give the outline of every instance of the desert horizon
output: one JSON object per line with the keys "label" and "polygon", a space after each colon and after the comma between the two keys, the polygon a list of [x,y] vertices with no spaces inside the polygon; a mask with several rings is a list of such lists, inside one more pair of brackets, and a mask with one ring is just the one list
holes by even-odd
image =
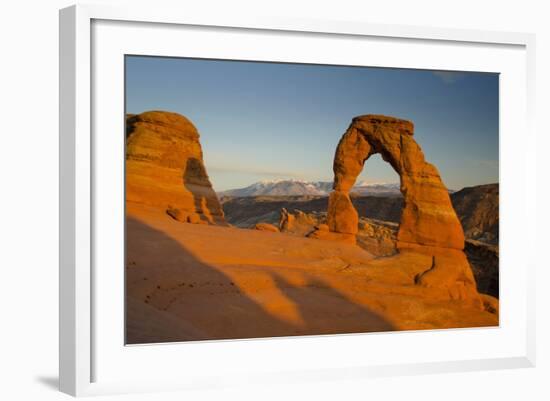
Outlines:
{"label": "desert horizon", "polygon": [[[316,66],[158,58],[154,60],[132,56],[127,64],[126,165],[126,343],[136,344],[163,342],[499,326],[499,253],[498,114],[486,111],[498,106],[498,76],[463,73],[450,80],[432,72]],[[405,95],[398,99],[378,97],[378,108],[370,97],[348,99],[344,105],[338,94],[343,87],[369,89],[394,93],[397,86]],[[425,85],[423,102],[406,90],[415,85]],[[462,152],[464,138],[473,136],[479,145]],[[350,114],[355,109],[396,111],[383,114]],[[194,90],[178,90],[180,83]],[[399,116],[412,114],[418,121]]]}

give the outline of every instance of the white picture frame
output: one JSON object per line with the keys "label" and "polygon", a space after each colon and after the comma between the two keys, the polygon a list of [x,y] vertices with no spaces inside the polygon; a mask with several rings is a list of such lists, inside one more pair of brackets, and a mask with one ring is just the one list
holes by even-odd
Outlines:
{"label": "white picture frame", "polygon": [[[459,371],[529,367],[535,365],[534,310],[534,261],[528,240],[515,242],[517,250],[505,248],[513,239],[513,228],[526,222],[534,224],[536,214],[534,202],[535,138],[532,126],[534,105],[534,34],[492,32],[391,25],[377,25],[360,22],[303,20],[284,18],[227,19],[208,15],[186,15],[184,11],[152,8],[114,8],[102,5],[79,5],[60,10],[60,387],[61,391],[75,396],[100,394],[206,388],[248,383],[281,382]],[[330,41],[334,37],[343,41],[384,40],[387,46],[401,44],[424,46],[428,56],[435,46],[450,57],[436,65],[416,60],[380,61],[380,65],[416,68],[485,70],[504,74],[501,96],[501,177],[502,215],[507,217],[501,226],[501,249],[502,266],[517,264],[521,250],[521,272],[512,282],[507,268],[501,274],[504,296],[509,295],[501,304],[501,327],[494,329],[480,329],[315,337],[208,342],[191,345],[180,344],[136,347],[126,347],[120,342],[107,346],[104,340],[110,330],[121,330],[110,326],[120,315],[105,316],[103,302],[98,302],[96,291],[101,291],[106,300],[123,300],[117,279],[112,280],[113,288],[105,287],[105,274],[96,272],[101,259],[93,242],[103,226],[96,191],[107,193],[121,183],[115,179],[103,188],[98,157],[117,164],[117,149],[112,149],[108,140],[97,140],[93,133],[102,127],[99,98],[103,92],[95,86],[94,78],[101,80],[111,54],[118,64],[127,39],[120,32],[130,32],[137,37],[144,28],[150,31],[143,37],[138,52],[172,55],[176,48],[175,42],[167,43],[155,50],[155,39],[185,31],[186,26],[220,39],[222,35],[261,35],[266,44],[295,36],[296,52],[300,50],[300,38]],[[351,344],[364,350],[369,342],[378,348],[391,343],[394,351],[412,341],[420,347],[424,344],[446,345],[458,341],[473,344],[477,341],[493,342],[496,346],[486,352],[456,347],[465,357],[442,355],[421,360],[411,353],[400,359],[371,352],[371,360],[365,360],[361,352],[338,359],[332,351]],[[193,355],[217,355],[227,361],[236,356],[244,361],[222,364],[216,372],[208,373],[206,368],[186,366],[185,375],[157,376],[151,371],[138,371],[140,357],[155,361],[171,358],[183,345],[191,362]],[[271,368],[259,366],[252,370],[244,365],[280,353],[281,348],[312,359],[286,368],[285,359],[273,360]],[[478,60],[470,55],[469,66],[452,64],[452,54],[477,50]],[[508,133],[519,130],[523,131],[522,149],[515,149]],[[105,80],[118,86],[122,70]],[[501,54],[502,70],[482,63],[497,62]],[[315,355],[320,346],[326,351],[326,358],[316,359]],[[495,49],[493,61],[482,59],[489,49]],[[273,56],[264,51],[253,58],[270,60]],[[111,352],[109,346],[120,346],[120,359]],[[519,166],[511,167],[510,152],[514,152]],[[129,367],[126,376],[119,374],[121,363]],[[510,182],[519,182],[522,190],[513,191]],[[111,121],[111,127],[122,127],[122,113],[118,123]],[[519,107],[515,116],[504,114],[512,108]],[[235,46],[229,56],[236,57],[239,47]],[[103,374],[107,364],[113,367],[111,372]],[[342,46],[341,60],[345,59],[346,46]],[[108,255],[116,261],[118,250]],[[123,188],[119,188],[114,197],[119,196]],[[112,244],[120,245],[115,237]]]}

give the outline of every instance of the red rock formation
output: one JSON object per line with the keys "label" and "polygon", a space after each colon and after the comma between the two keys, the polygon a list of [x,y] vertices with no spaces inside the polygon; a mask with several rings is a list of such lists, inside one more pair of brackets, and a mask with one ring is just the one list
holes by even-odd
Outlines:
{"label": "red rock formation", "polygon": [[225,224],[223,212],[205,169],[198,131],[188,119],[175,113],[156,111],[151,111],[136,115],[127,116],[126,135],[126,201],[139,203],[161,208],[176,220],[193,223]]}
{"label": "red rock formation", "polygon": [[408,121],[380,115],[367,115],[354,118],[350,126],[339,142],[334,159],[334,191],[330,194],[327,219],[330,231],[344,236],[355,235],[358,229],[358,217],[349,197],[349,193],[362,169],[365,162],[371,155],[379,153],[394,169],[400,176],[404,205],[397,237],[397,246],[401,253],[410,252],[420,253],[432,256],[432,264],[421,274],[417,275],[416,284],[426,287],[446,288],[451,299],[469,299],[480,303],[471,269],[463,252],[464,244],[464,234],[459,220],[452,206],[448,191],[441,179],[436,167],[426,161],[423,152],[413,137],[413,124]]}
{"label": "red rock formation", "polygon": [[276,226],[272,224],[268,223],[256,223],[254,227],[256,230],[263,231],[276,232],[280,232],[279,228]]}
{"label": "red rock formation", "polygon": [[290,231],[294,229],[295,216],[291,213],[288,212],[286,208],[282,208],[280,214],[279,226],[280,230]]}
{"label": "red rock formation", "polygon": [[336,151],[334,162],[334,190],[329,201],[329,226],[331,231],[345,233],[357,233],[356,219],[352,210],[353,206],[349,200],[349,192],[367,159],[373,154],[380,153],[384,160],[390,163],[401,178],[401,191],[404,197],[404,204],[398,236],[398,241],[417,244],[458,249],[462,250],[464,246],[464,235],[460,222],[453,209],[448,192],[441,179],[435,166],[425,161],[423,153],[413,137],[413,126],[411,122],[390,117],[375,115],[367,115],[354,118],[352,123],[340,141]]}
{"label": "red rock formation", "polygon": [[351,201],[348,191],[340,190],[335,190],[329,195],[328,212],[328,223],[330,231],[338,233],[355,235],[357,233],[358,229],[359,216]]}

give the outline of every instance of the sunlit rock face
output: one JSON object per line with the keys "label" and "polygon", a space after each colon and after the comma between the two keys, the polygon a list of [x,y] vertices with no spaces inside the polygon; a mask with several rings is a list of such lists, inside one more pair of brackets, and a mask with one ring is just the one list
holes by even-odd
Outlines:
{"label": "sunlit rock face", "polygon": [[[350,210],[354,207],[349,200],[349,192],[363,168],[364,163],[371,155],[379,153],[393,167],[400,177],[404,204],[398,236],[398,241],[422,245],[451,248],[463,250],[464,244],[464,234],[459,220],[452,206],[448,191],[441,179],[436,167],[426,161],[420,147],[413,138],[413,124],[409,121],[378,115],[367,115],[354,118],[352,123],[339,142],[334,159],[334,190],[329,203],[329,226],[333,232],[354,233],[358,230],[355,222],[356,218]],[[337,203],[341,206],[338,208],[332,206]],[[345,223],[346,218],[350,224]]]}
{"label": "sunlit rock face", "polygon": [[448,296],[453,299],[467,299],[479,301],[476,285],[470,266],[463,252],[465,239],[461,224],[453,208],[448,191],[443,183],[436,167],[426,161],[423,152],[413,137],[414,128],[412,122],[392,117],[377,115],[363,115],[355,118],[341,139],[336,150],[333,167],[334,173],[334,187],[329,199],[327,220],[330,232],[347,236],[358,234],[358,216],[350,199],[349,193],[362,169],[366,160],[373,154],[381,154],[382,158],[391,165],[400,177],[404,205],[397,237],[397,247],[401,254],[413,252],[431,256],[431,264],[415,278],[415,284],[426,287],[442,288],[448,290]]}
{"label": "sunlit rock face", "polygon": [[216,194],[213,189],[204,165],[202,150],[197,129],[187,118],[175,113],[160,111],[150,111],[137,115],[128,115],[126,121],[126,201],[162,208],[173,218],[179,221],[200,224],[225,224],[223,212]]}

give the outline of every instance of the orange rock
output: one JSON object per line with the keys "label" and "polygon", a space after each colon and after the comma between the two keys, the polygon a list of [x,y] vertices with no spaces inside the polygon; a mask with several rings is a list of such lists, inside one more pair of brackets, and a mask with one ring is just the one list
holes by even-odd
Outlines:
{"label": "orange rock", "polygon": [[461,300],[470,300],[474,301],[476,307],[481,309],[483,305],[478,295],[474,276],[464,252],[457,250],[445,248],[440,248],[433,251],[432,262],[432,266],[427,270],[419,274],[415,280],[416,284],[425,287],[429,287],[446,288],[450,299]]}
{"label": "orange rock", "polygon": [[314,228],[316,228],[316,230],[323,231],[327,232],[330,231],[328,225],[326,224],[320,224]]}
{"label": "orange rock", "polygon": [[352,203],[348,193],[344,191],[334,190],[329,197],[327,220],[329,231],[346,234],[356,234],[358,230],[358,225],[359,217],[357,212]]}
{"label": "orange rock", "polygon": [[[397,236],[397,248],[401,254],[410,253],[426,255],[432,258],[431,266],[416,275],[415,284],[436,292],[454,300],[466,300],[473,303],[475,307],[482,308],[483,304],[476,288],[476,283],[471,268],[463,251],[465,243],[463,229],[452,205],[449,194],[435,166],[427,162],[421,149],[413,138],[414,125],[408,121],[380,115],[366,115],[354,118],[348,129],[341,139],[336,150],[333,166],[334,172],[334,191],[330,194],[327,219],[331,234],[356,234],[358,222],[357,214],[349,198],[349,193],[362,169],[365,161],[372,155],[379,153],[394,169],[400,175],[404,206]],[[317,232],[313,237],[328,237]]]}
{"label": "orange rock", "polygon": [[279,228],[272,224],[266,223],[258,223],[253,227],[257,230],[264,231],[276,232],[279,232]]}
{"label": "orange rock", "polygon": [[128,115],[126,123],[126,197],[127,201],[161,208],[177,221],[197,221],[196,217],[190,217],[193,213],[198,215],[198,220],[202,220],[215,224],[226,224],[220,203],[213,189],[204,165],[202,150],[199,140],[199,133],[189,120],[176,113],[157,111],[150,111],[137,115]]}
{"label": "orange rock", "polygon": [[201,221],[200,215],[196,213],[190,213],[187,218],[187,221],[192,224],[199,224]]}
{"label": "orange rock", "polygon": [[281,231],[289,231],[293,230],[295,221],[296,219],[294,215],[286,210],[286,208],[282,208],[280,212],[280,214],[279,227]]}
{"label": "orange rock", "polygon": [[169,216],[178,221],[183,222],[188,222],[189,213],[181,211],[181,210],[177,208],[173,208],[172,206],[168,206],[166,212]]}
{"label": "orange rock", "polygon": [[326,240],[336,242],[338,242],[355,245],[356,243],[356,239],[355,235],[342,233],[333,232],[319,228],[311,232],[306,237],[315,239]]}
{"label": "orange rock", "polygon": [[329,199],[328,220],[331,231],[346,233],[356,233],[356,228],[350,226],[356,223],[350,210],[351,202],[347,206],[346,197],[363,167],[365,161],[373,154],[380,153],[385,161],[391,164],[401,179],[401,191],[404,197],[404,206],[398,236],[399,241],[424,245],[460,249],[464,249],[464,234],[459,220],[452,206],[448,192],[442,181],[436,168],[425,161],[423,152],[413,138],[413,124],[409,121],[378,115],[367,115],[354,118],[351,125],[338,144],[333,165],[335,177],[334,184],[334,191]]}

